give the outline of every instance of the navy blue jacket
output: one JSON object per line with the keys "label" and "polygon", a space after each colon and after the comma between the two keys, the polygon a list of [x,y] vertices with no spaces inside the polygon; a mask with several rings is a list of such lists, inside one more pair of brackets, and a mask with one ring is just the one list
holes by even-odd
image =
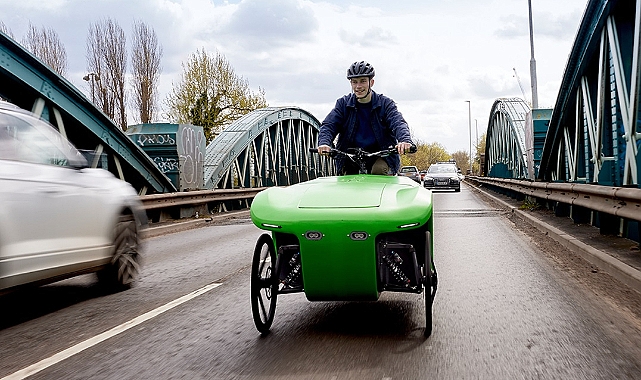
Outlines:
{"label": "navy blue jacket", "polygon": [[[318,141],[318,145],[325,145],[334,147],[334,141],[337,137],[335,148],[342,151],[354,147],[355,134],[357,129],[357,114],[356,110],[357,102],[353,93],[338,99],[334,108],[321,124]],[[372,110],[371,125],[376,139],[382,150],[395,145],[399,142],[405,142],[412,143],[409,128],[401,113],[397,109],[396,105],[392,99],[372,91]],[[391,173],[397,173],[400,166],[400,155],[391,155],[385,159],[389,166]],[[341,174],[344,163],[344,156],[336,156],[335,160],[337,173]]]}

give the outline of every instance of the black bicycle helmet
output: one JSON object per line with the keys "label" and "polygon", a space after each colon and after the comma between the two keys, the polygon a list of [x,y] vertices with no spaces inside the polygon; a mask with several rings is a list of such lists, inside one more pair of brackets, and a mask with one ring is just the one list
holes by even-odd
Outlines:
{"label": "black bicycle helmet", "polygon": [[356,77],[362,77],[366,76],[371,79],[375,76],[375,72],[374,67],[370,64],[364,61],[355,62],[351,65],[347,71],[347,80]]}

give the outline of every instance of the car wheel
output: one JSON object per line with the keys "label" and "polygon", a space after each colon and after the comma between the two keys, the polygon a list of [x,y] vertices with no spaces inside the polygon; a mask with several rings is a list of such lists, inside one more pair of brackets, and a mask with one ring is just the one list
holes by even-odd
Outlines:
{"label": "car wheel", "polygon": [[127,215],[121,215],[114,231],[114,252],[110,264],[104,269],[98,272],[100,282],[115,290],[123,290],[131,287],[138,278],[140,271],[140,264],[141,258],[139,252],[139,247],[136,222],[132,214]]}

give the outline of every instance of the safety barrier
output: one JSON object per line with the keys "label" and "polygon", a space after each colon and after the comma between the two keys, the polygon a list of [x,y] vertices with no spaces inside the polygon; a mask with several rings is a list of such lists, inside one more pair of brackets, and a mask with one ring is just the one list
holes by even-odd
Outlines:
{"label": "safety barrier", "polygon": [[523,180],[468,176],[466,180],[497,187],[539,199],[554,201],[573,206],[578,206],[591,210],[605,213],[630,220],[641,221],[641,189],[629,187],[613,187],[587,184],[573,183],[538,182]]}
{"label": "safety barrier", "polygon": [[229,211],[229,209],[240,209],[249,207],[252,199],[261,191],[266,188],[243,188],[239,189],[227,189],[205,190],[145,195],[140,197],[142,203],[151,222],[160,222],[172,219],[178,219],[200,215],[204,216],[210,213]]}

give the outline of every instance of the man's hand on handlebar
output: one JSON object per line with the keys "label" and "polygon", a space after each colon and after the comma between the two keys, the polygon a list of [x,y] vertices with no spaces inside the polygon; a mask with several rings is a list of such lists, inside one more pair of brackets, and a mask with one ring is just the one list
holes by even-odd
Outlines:
{"label": "man's hand on handlebar", "polygon": [[412,143],[404,142],[399,142],[396,146],[396,148],[398,152],[398,154],[403,154],[407,152],[408,153],[412,153],[416,150],[412,151],[411,151],[414,146]]}
{"label": "man's hand on handlebar", "polygon": [[326,145],[322,145],[318,146],[317,150],[320,155],[329,155],[331,151],[331,147]]}

